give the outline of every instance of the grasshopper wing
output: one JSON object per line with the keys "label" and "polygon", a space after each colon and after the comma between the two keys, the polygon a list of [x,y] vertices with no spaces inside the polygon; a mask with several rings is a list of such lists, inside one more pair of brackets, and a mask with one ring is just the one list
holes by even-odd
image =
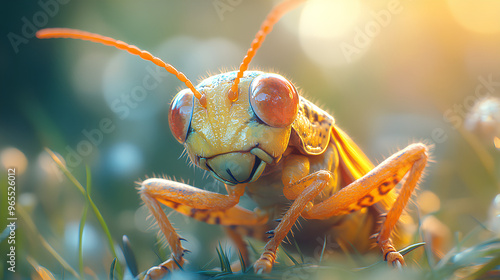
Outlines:
{"label": "grasshopper wing", "polygon": [[[332,140],[335,144],[340,157],[340,164],[339,168],[344,184],[344,186],[349,184],[365,175],[375,167],[369,159],[350,137],[336,125],[333,125],[331,130]],[[384,196],[385,197],[378,202],[379,210],[383,213],[392,207],[397,195],[394,190],[392,190]]]}

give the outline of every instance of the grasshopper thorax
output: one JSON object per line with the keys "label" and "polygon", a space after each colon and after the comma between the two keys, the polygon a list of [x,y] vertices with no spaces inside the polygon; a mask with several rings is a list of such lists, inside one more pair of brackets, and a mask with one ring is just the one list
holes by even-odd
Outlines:
{"label": "grasshopper thorax", "polygon": [[267,164],[274,164],[279,161],[289,142],[292,124],[297,114],[299,102],[299,98],[295,87],[287,80],[280,75],[254,71],[246,71],[240,81],[238,89],[238,99],[233,102],[227,98],[237,72],[229,72],[209,77],[198,84],[195,89],[206,97],[206,107],[201,106],[196,100],[188,88],[179,92],[171,103],[169,114],[169,122],[172,133],[180,143],[183,143],[192,161],[200,167],[211,172],[216,179],[229,184],[235,184],[251,182],[257,180]]}

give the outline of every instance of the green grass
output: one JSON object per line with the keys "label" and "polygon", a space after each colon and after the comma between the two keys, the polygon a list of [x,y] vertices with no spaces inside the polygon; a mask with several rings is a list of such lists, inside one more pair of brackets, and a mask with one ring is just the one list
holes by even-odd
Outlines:
{"label": "green grass", "polygon": [[[83,232],[87,216],[87,212],[90,205],[103,231],[107,238],[109,248],[114,258],[117,259],[117,255],[115,251],[114,244],[108,227],[101,213],[98,208],[92,200],[90,195],[91,191],[91,175],[90,170],[87,165],[86,172],[86,178],[87,180],[86,189],[84,189],[81,183],[71,174],[66,167],[61,161],[55,154],[55,153],[48,149],[46,150],[60,169],[65,175],[82,194],[86,202],[83,212],[82,218],[80,222],[79,233],[79,257],[80,279],[84,279],[83,274],[83,255],[82,248]],[[120,263],[116,261],[116,266],[117,276],[120,280],[123,276]],[[74,271],[72,268],[70,272]],[[115,262],[113,260],[113,265]]]}
{"label": "green grass", "polygon": [[[18,206],[18,214],[22,219],[25,226],[28,230],[28,234],[34,237],[51,256],[58,261],[58,262],[64,269],[77,278],[79,277],[78,274],[65,260],[50,244],[39,232],[35,224],[29,215],[25,211],[23,207]],[[35,269],[39,270],[39,266],[36,266]],[[33,266],[33,262],[29,262],[32,264]]]}

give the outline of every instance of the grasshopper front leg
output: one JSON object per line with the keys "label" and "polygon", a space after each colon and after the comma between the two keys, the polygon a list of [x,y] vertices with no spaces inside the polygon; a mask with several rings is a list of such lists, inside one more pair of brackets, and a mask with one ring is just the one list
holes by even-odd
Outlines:
{"label": "grasshopper front leg", "polygon": [[[301,213],[306,209],[311,206],[311,202],[328,186],[336,185],[336,177],[334,173],[324,170],[320,170],[309,174],[311,167],[309,158],[302,155],[289,155],[284,161],[282,180],[284,187],[284,194],[287,199],[293,200],[292,204],[285,214],[276,228],[268,233],[272,234],[271,238],[266,245],[261,256],[254,265],[254,270],[258,273],[271,271],[276,258],[277,248],[289,232]],[[333,148],[329,147],[323,156],[324,162],[319,164],[330,171],[332,164],[335,168],[337,158]]]}
{"label": "grasshopper front leg", "polygon": [[183,256],[186,251],[182,246],[181,241],[182,239],[177,233],[169,221],[167,216],[160,206],[160,203],[168,206],[178,212],[204,222],[213,224],[228,225],[253,225],[264,224],[267,220],[267,216],[247,210],[236,205],[244,192],[245,185],[227,186],[228,195],[219,194],[192,187],[188,185],[174,181],[163,179],[149,179],[141,183],[139,191],[141,198],[157,222],[162,233],[165,237],[172,250],[172,257],[168,260],[158,266],[152,267],[146,274],[145,279],[160,279],[172,270],[177,269],[185,263]]}
{"label": "grasshopper front leg", "polygon": [[267,243],[261,256],[254,265],[254,269],[256,273],[266,272],[266,273],[270,272],[275,261],[277,249],[280,244],[289,232],[299,216],[311,200],[312,200],[324,189],[332,177],[332,174],[328,171],[318,171],[295,183],[299,185],[306,186],[304,190],[294,201],[293,203],[281,220],[276,229],[270,232],[272,236],[269,242]]}

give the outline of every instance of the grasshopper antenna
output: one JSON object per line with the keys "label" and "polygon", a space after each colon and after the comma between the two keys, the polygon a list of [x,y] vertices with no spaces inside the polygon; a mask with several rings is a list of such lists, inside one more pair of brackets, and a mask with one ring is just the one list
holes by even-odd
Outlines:
{"label": "grasshopper antenna", "polygon": [[174,75],[188,87],[199,101],[201,106],[206,108],[206,104],[207,104],[205,95],[200,94],[195,88],[190,80],[186,76],[171,65],[165,62],[159,58],[146,51],[142,50],[137,47],[115,39],[97,34],[79,30],[66,28],[48,28],[40,30],[36,33],[36,37],[40,39],[57,38],[68,38],[85,40],[115,47],[122,50],[125,50],[134,55],[140,56],[144,60],[150,61],[157,65],[166,69],[170,73]]}
{"label": "grasshopper antenna", "polygon": [[228,97],[231,102],[235,102],[238,98],[238,87],[240,80],[243,76],[243,74],[248,68],[249,64],[253,58],[268,34],[271,32],[273,27],[280,18],[289,11],[293,9],[300,4],[306,0],[288,0],[282,2],[273,8],[273,9],[262,24],[254,39],[251,44],[251,46],[248,50],[246,55],[243,60],[239,68],[237,75],[229,92]]}

